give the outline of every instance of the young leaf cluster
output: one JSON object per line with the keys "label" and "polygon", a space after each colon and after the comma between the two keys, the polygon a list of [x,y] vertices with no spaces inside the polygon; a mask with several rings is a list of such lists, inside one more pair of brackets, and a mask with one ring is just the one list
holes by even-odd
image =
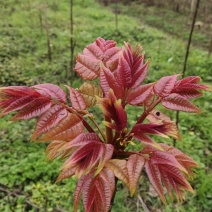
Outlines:
{"label": "young leaf cluster", "polygon": [[[31,139],[42,142],[51,141],[46,150],[47,158],[51,161],[57,158],[64,160],[57,182],[75,175],[78,180],[75,191],[74,200],[74,211],[77,211],[81,197],[85,211],[110,211],[115,194],[117,180],[122,181],[129,189],[131,196],[136,195],[136,189],[141,175],[145,171],[152,185],[164,204],[166,204],[165,189],[172,200],[175,195],[178,201],[183,201],[185,191],[194,192],[188,181],[194,174],[192,169],[199,166],[191,158],[176,148],[155,141],[151,135],[181,139],[176,124],[167,116],[154,108],[160,104],[170,110],[199,113],[200,109],[192,103],[191,99],[196,98],[202,95],[201,90],[210,90],[208,86],[200,83],[200,76],[191,76],[180,80],[178,75],[167,76],[163,77],[156,82],[145,84],[144,81],[147,75],[150,60],[145,61],[141,46],[137,45],[133,47],[128,43],[124,43],[123,47],[119,48],[114,41],[97,38],[95,42],[86,46],[82,53],[77,56],[75,70],[85,82],[77,89],[65,85],[69,94],[56,85],[48,83],[36,85],[31,87],[23,86],[12,86],[0,88],[0,100],[1,116],[17,111],[11,119],[15,121],[31,119],[37,117],[37,122]],[[127,105],[141,108],[141,113],[137,121],[131,129],[127,127],[129,122],[126,110]],[[95,120],[95,116],[88,109],[97,105],[101,108],[105,130],[101,129]],[[130,152],[126,150],[127,145],[131,145],[134,141],[141,142],[144,147],[138,151]]]}

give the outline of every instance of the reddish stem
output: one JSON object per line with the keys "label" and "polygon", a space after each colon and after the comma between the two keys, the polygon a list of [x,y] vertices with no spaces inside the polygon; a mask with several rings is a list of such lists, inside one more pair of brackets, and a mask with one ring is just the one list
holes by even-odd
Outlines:
{"label": "reddish stem", "polygon": [[154,103],[153,101],[152,105],[150,105],[150,106],[147,110],[146,109],[138,120],[136,124],[142,123],[144,120],[154,108],[155,107],[161,102],[161,98],[158,98]]}
{"label": "reddish stem", "polygon": [[96,127],[102,136],[103,140],[106,142],[107,141],[106,137],[98,125],[95,121],[94,118],[90,117],[89,115],[88,117],[93,123]]}
{"label": "reddish stem", "polygon": [[114,136],[113,139],[112,143],[114,144],[119,137],[120,135],[120,133],[116,131]]}
{"label": "reddish stem", "polygon": [[128,152],[130,151],[126,152],[122,151],[118,151],[116,152],[115,152],[112,158],[115,159],[125,159],[134,154],[136,154],[143,157],[146,161],[147,160],[150,159],[145,155],[139,152]]}
{"label": "reddish stem", "polygon": [[56,99],[52,99],[54,102],[55,103],[62,106],[68,111],[72,113],[77,115],[80,119],[81,121],[82,119],[83,124],[88,131],[88,132],[95,133],[95,131],[93,129],[83,117],[74,110],[68,106],[63,103],[60,102],[55,100]]}
{"label": "reddish stem", "polygon": [[80,119],[81,121],[82,119],[82,122],[85,127],[88,131],[88,132],[95,133],[95,131],[93,129],[83,117],[74,110],[68,107],[65,108],[72,113],[76,114]]}

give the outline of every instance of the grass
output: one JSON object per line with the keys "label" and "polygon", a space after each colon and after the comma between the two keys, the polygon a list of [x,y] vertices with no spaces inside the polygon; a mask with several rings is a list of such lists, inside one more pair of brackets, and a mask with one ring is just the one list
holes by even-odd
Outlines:
{"label": "grass", "polygon": [[[43,27],[41,27],[39,19],[39,9],[44,4],[42,0],[31,1],[9,0],[2,3],[0,11],[1,16],[0,23],[0,84],[3,86],[17,84],[31,84],[48,82],[60,84],[72,84],[76,88],[81,82],[78,78],[66,79],[66,72],[69,68],[69,60],[70,56],[69,47],[69,1],[47,0],[47,7],[46,11],[52,50],[52,62],[48,61],[46,37],[43,17]],[[7,185],[10,190],[24,192],[18,201],[14,198],[9,199],[0,193],[0,211],[14,211],[34,210],[24,203],[25,196],[43,210],[52,211],[59,209],[70,211],[73,200],[73,194],[75,179],[69,179],[59,184],[54,184],[61,162],[48,163],[45,159],[45,151],[46,144],[29,143],[34,120],[27,124],[25,122],[15,123],[7,122],[8,118],[0,120],[0,133],[1,137],[0,146],[0,184]],[[154,81],[163,76],[181,72],[185,54],[186,42],[174,36],[140,22],[140,20],[124,15],[118,15],[118,31],[115,30],[115,18],[112,12],[98,4],[93,0],[75,0],[74,5],[74,27],[75,57],[88,44],[92,42],[98,37],[106,39],[115,39],[120,47],[125,40],[134,44],[139,43],[143,45],[146,55],[151,61],[148,77],[147,81]],[[203,97],[194,102],[204,111],[201,115],[192,115],[180,113],[180,130],[184,141],[177,143],[177,147],[197,160],[201,166],[197,173],[197,177],[192,183],[197,193],[193,195],[189,194],[186,202],[182,204],[171,203],[165,208],[158,199],[153,197],[149,194],[145,176],[140,180],[139,192],[149,208],[153,211],[159,208],[164,211],[209,211],[211,207],[211,193],[209,186],[211,182],[211,161],[210,154],[212,119],[210,115],[212,111],[211,101],[212,97],[211,93],[205,93]],[[200,75],[204,82],[211,83],[212,61],[207,58],[207,52],[192,45],[189,57],[187,75]],[[141,203],[137,203],[137,198],[130,198],[127,189],[119,184],[113,211],[142,211]],[[133,121],[138,113],[129,109],[129,119]],[[172,111],[168,113],[175,119],[175,115]],[[172,140],[165,140],[167,144],[172,144]],[[135,10],[136,15],[140,12]]]}
{"label": "grass", "polygon": [[[138,1],[135,1],[130,3],[127,7],[122,4],[118,4],[118,10],[123,14],[131,16],[137,18],[139,22],[155,27],[161,30],[185,41],[187,41],[189,36],[189,32],[193,16],[193,15],[189,8],[187,8],[187,11],[183,11],[177,12],[170,8],[171,5],[164,7],[149,6],[145,4]],[[197,23],[200,22],[203,26],[201,27],[195,26],[194,30],[193,39],[193,44],[201,48],[208,50],[210,44],[211,36],[210,32],[211,30],[211,24],[205,20],[210,18],[210,14],[208,11],[207,13],[203,11],[203,7],[210,7],[210,2],[203,2],[199,4],[201,8],[198,13],[196,21]],[[114,10],[115,5],[111,3],[110,7]]]}

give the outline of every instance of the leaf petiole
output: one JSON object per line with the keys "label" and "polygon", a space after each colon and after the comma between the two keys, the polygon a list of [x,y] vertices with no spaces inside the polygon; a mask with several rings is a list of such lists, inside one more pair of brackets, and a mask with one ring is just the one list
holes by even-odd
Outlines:
{"label": "leaf petiole", "polygon": [[157,100],[151,104],[153,105],[150,105],[148,109],[144,111],[140,118],[138,120],[136,124],[142,123],[144,120],[155,107],[161,102],[161,98],[157,98],[159,99],[155,99]]}
{"label": "leaf petiole", "polygon": [[106,137],[102,131],[99,126],[94,119],[93,116],[88,116],[88,117],[93,123],[96,127],[101,135],[104,141],[107,141]]}

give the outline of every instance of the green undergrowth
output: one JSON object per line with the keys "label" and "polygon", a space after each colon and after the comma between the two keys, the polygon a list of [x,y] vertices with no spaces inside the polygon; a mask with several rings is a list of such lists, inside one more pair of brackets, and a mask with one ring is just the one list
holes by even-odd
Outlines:
{"label": "green undergrowth", "polygon": [[[0,84],[4,86],[11,85],[29,85],[46,82],[60,84],[72,84],[75,88],[81,84],[81,80],[75,76],[70,79],[66,77],[70,59],[69,10],[69,1],[47,0],[46,13],[51,44],[52,56],[52,61],[48,62],[48,56],[44,16],[42,22],[44,26],[40,26],[39,9],[45,4],[40,0],[31,1],[25,0],[8,0],[1,4],[0,11]],[[48,144],[29,142],[35,121],[14,123],[8,121],[8,117],[0,119],[0,185],[9,191],[18,193],[18,197],[7,196],[0,191],[0,211],[37,211],[31,206],[26,203],[26,199],[40,207],[40,211],[55,211],[59,210],[72,211],[74,189],[76,180],[68,179],[58,184],[54,183],[58,175],[61,161],[49,162],[45,159],[45,149]],[[182,72],[186,43],[164,32],[144,24],[126,15],[118,15],[118,30],[115,29],[115,17],[112,12],[98,4],[93,0],[75,0],[74,5],[74,29],[75,57],[85,46],[94,41],[98,37],[116,40],[119,46],[123,45],[123,41],[127,41],[133,44],[140,43],[143,47],[147,57],[151,62],[147,82],[152,82],[163,76]],[[138,192],[151,211],[177,211],[209,211],[211,207],[211,193],[209,186],[212,178],[210,169],[211,163],[211,139],[212,119],[211,115],[212,109],[212,94],[205,92],[203,97],[194,102],[202,109],[203,113],[195,115],[180,113],[180,131],[184,140],[177,142],[177,147],[195,159],[201,165],[197,172],[197,178],[191,182],[196,191],[196,194],[188,194],[187,200],[181,204],[175,202],[170,204],[165,208],[161,203],[158,198],[149,192],[149,185],[145,176],[141,179]],[[212,60],[207,59],[207,52],[196,48],[192,46],[188,60],[187,71],[186,75],[200,75],[204,82],[211,84],[212,78]],[[143,211],[141,204],[135,197],[131,198],[127,190],[123,185],[119,183],[118,190],[112,211]],[[129,127],[135,122],[137,115],[143,112],[139,110],[133,111],[129,109]],[[173,140],[157,138],[158,141],[172,144]],[[168,115],[175,119],[175,113],[161,109]],[[99,110],[94,110],[98,113],[96,122],[101,123],[99,119]],[[138,144],[131,148],[138,148]]]}
{"label": "green undergrowth", "polygon": [[[164,31],[164,32],[168,33],[176,38],[179,38],[187,42],[189,35],[191,24],[192,24],[193,12],[189,11],[190,7],[186,12],[182,10],[178,12],[170,8],[171,5],[163,7],[154,6],[154,2],[152,5],[145,4],[144,2],[138,0],[131,2],[127,6],[118,2],[117,6],[119,13],[131,16],[136,18],[140,22]],[[196,22],[197,24],[194,28],[194,32],[192,38],[192,43],[196,46],[208,50],[210,44],[211,36],[211,32],[210,34],[212,28],[210,19],[211,17],[209,11],[205,13],[200,9],[197,14]],[[207,7],[207,3],[210,8],[212,2],[200,2],[201,7]],[[115,4],[109,4],[112,11],[115,11]],[[172,3],[175,4],[175,2]]]}

